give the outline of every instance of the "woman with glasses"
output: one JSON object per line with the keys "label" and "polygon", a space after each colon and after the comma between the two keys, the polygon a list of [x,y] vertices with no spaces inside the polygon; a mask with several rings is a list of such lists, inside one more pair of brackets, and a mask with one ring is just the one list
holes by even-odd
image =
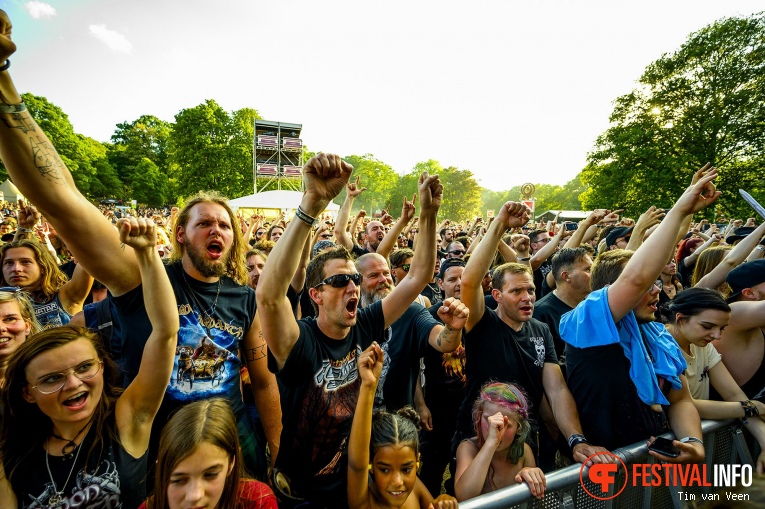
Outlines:
{"label": "woman with glasses", "polygon": [[5,371],[9,358],[27,338],[30,334],[39,332],[41,328],[34,314],[34,309],[31,303],[24,293],[18,290],[10,291],[4,291],[0,288],[0,389],[5,385]]}
{"label": "woman with glasses", "polygon": [[73,315],[81,310],[93,283],[93,278],[78,264],[70,281],[58,267],[54,258],[40,243],[30,240],[20,240],[0,246],[0,260],[2,264],[3,285],[22,288],[31,295],[38,320],[43,327],[67,324]]}
{"label": "woman with glasses", "polygon": [[156,227],[150,219],[121,219],[118,224],[121,241],[134,249],[139,264],[147,312],[153,328],[147,342],[137,376],[125,391],[117,390],[116,370],[97,335],[86,329],[68,325],[49,329],[32,336],[18,348],[8,363],[2,399],[5,410],[0,435],[0,508],[63,507],[138,507],[145,497],[143,482],[147,468],[147,452],[152,423],[162,400],[172,371],[179,321],[172,289],[156,249]]}

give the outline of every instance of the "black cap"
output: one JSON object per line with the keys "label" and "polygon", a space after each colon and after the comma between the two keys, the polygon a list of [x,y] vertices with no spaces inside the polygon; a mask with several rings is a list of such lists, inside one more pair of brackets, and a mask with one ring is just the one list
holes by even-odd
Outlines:
{"label": "black cap", "polygon": [[633,228],[631,227],[616,227],[607,235],[606,240],[606,247],[609,248],[620,238],[624,237],[628,235],[632,232]]}
{"label": "black cap", "polygon": [[764,282],[765,282],[765,259],[759,259],[744,263],[735,268],[727,275],[726,280],[733,292],[728,298],[728,303],[739,297],[744,289],[753,287]]}
{"label": "black cap", "polygon": [[439,279],[443,280],[445,273],[449,268],[457,266],[458,267],[465,267],[465,261],[459,258],[450,258],[448,259],[444,259],[441,263],[440,270],[438,276]]}
{"label": "black cap", "polygon": [[725,243],[732,244],[737,241],[741,240],[749,235],[755,231],[756,227],[739,227],[730,234],[725,238]]}

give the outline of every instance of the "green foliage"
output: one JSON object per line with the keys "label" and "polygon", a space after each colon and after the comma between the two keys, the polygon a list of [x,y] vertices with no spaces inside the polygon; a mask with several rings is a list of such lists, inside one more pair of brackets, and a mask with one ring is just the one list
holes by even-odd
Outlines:
{"label": "green foliage", "polygon": [[229,114],[225,111],[213,100],[208,100],[196,107],[182,110],[174,116],[176,121],[170,137],[171,157],[176,166],[175,176],[179,195],[190,195],[200,190],[215,189],[231,199],[251,193],[252,185],[252,158],[254,127],[254,120],[260,117],[254,109],[245,108]]}
{"label": "green foliage", "polygon": [[636,215],[653,205],[670,206],[689,183],[693,172],[708,161],[721,169],[717,187],[724,192],[717,209],[719,213],[739,215],[743,211],[737,189],[746,184],[756,191],[763,187],[759,176],[765,151],[765,16],[759,14],[746,18],[728,18],[722,19],[692,34],[677,52],[664,55],[647,67],[636,90],[617,99],[610,119],[612,126],[598,138],[581,175],[582,182],[590,187],[581,196],[584,208],[611,207],[625,208],[627,214]]}
{"label": "green foliage", "polygon": [[168,179],[166,175],[160,172],[159,168],[154,162],[147,158],[143,158],[134,168],[133,172],[130,176],[130,180],[132,185],[132,198],[141,204],[146,204],[153,207],[159,207],[163,205],[167,202],[168,187]]}
{"label": "green foliage", "polygon": [[[386,200],[390,198],[399,177],[389,165],[377,159],[372,154],[352,155],[342,158],[354,167],[352,179],[359,177],[359,185],[368,189],[354,200],[354,211],[363,209],[371,214],[377,209],[387,206]],[[339,204],[343,202],[346,193],[344,189],[334,201]],[[402,200],[399,200],[398,209],[393,209],[400,211]]]}

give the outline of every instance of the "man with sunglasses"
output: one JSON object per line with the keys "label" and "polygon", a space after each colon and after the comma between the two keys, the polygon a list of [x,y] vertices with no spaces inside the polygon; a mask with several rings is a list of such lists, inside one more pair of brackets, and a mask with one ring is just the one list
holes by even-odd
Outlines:
{"label": "man with sunglasses", "polygon": [[[269,347],[269,367],[276,372],[279,383],[284,426],[276,466],[280,479],[289,479],[291,496],[309,500],[316,507],[347,507],[346,481],[347,465],[345,450],[360,387],[356,360],[374,340],[381,344],[385,339],[385,330],[402,315],[430,279],[435,261],[435,250],[417,250],[409,272],[388,297],[361,309],[357,309],[361,279],[348,251],[342,248],[326,251],[312,260],[307,268],[307,288],[318,315],[295,322],[286,295],[288,281],[283,275],[294,273],[299,262],[300,250],[309,234],[314,219],[348,182],[353,168],[335,155],[319,154],[305,164],[303,172],[305,192],[296,216],[269,257],[258,284],[257,297],[264,335]],[[436,214],[440,206],[443,189],[438,177],[423,173],[419,178],[420,214],[420,234],[424,245],[435,245]],[[454,341],[453,334],[443,334],[442,343]],[[453,317],[457,322],[464,317]]]}
{"label": "man with sunglasses", "polygon": [[455,259],[453,258],[462,259],[467,251],[464,246],[461,242],[455,241],[448,245],[446,253],[447,254],[446,258],[449,259]]}

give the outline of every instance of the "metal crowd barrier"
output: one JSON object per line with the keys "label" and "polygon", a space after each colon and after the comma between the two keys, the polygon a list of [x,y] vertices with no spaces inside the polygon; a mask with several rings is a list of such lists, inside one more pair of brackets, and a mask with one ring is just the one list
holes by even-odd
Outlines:
{"label": "metal crowd barrier", "polygon": [[[668,487],[664,486],[649,488],[638,486],[634,487],[628,482],[623,492],[613,499],[604,501],[593,498],[583,489],[580,480],[580,463],[546,474],[546,489],[544,498],[540,500],[533,497],[525,483],[504,488],[460,503],[460,509],[504,509],[508,508],[531,509],[642,509],[652,508],[661,509],[685,509],[692,494],[697,502],[702,500],[701,494],[711,494],[710,487]],[[753,464],[752,456],[746,443],[741,424],[736,420],[702,421],[706,456],[705,462],[710,476],[715,464]],[[649,455],[647,447],[643,441],[614,451],[628,466],[634,463],[656,463],[655,458]],[[590,493],[600,493],[600,487],[590,482],[585,469],[584,480]],[[607,496],[613,495],[614,486],[622,487],[624,481],[624,475],[621,471]],[[664,434],[668,438],[674,438],[669,434]]]}

